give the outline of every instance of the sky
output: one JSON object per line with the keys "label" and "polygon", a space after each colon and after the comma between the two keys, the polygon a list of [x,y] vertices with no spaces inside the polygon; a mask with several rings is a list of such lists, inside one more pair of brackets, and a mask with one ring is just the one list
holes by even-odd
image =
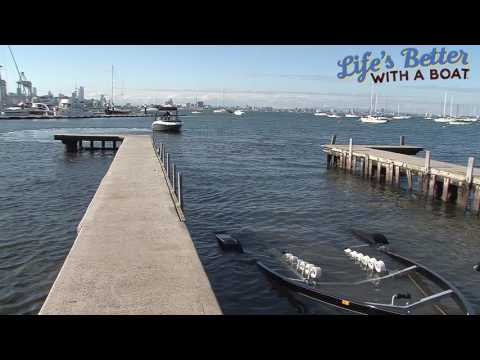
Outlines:
{"label": "sky", "polygon": [[[403,69],[402,49],[415,46],[421,53],[444,47],[448,50],[462,50],[468,53],[469,80],[458,79],[393,82],[374,85],[374,91],[378,97],[378,106],[396,110],[399,103],[401,112],[440,112],[445,91],[462,113],[473,113],[477,106],[480,113],[480,46],[444,46],[440,45],[412,46],[407,44],[403,46],[250,46],[124,46],[79,46],[11,45],[19,67],[32,82],[39,94],[45,94],[50,90],[55,94],[61,93],[70,95],[76,86],[84,86],[86,97],[98,97],[104,93],[109,99],[111,92],[111,68],[114,64],[115,92],[115,103],[131,102],[135,104],[162,103],[172,97],[176,104],[201,100],[213,105],[246,105],[282,107],[347,108],[369,108],[372,84],[370,80],[360,83],[355,78],[343,79],[336,78],[340,68],[336,63],[349,55],[362,55],[369,50],[377,57],[382,50],[391,55],[398,68]],[[18,76],[7,45],[0,45],[1,76],[8,82],[8,91],[14,92]],[[453,70],[459,64],[448,66]]]}

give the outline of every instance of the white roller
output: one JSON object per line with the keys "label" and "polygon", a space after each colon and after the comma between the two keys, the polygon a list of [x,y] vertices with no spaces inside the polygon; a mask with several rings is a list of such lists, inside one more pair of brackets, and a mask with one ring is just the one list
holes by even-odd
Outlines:
{"label": "white roller", "polygon": [[368,265],[368,263],[370,259],[371,258],[367,255],[363,256],[361,259],[361,263],[364,265]]}
{"label": "white roller", "polygon": [[348,255],[350,255],[352,251],[350,248],[348,248],[343,251]]}
{"label": "white roller", "polygon": [[368,267],[370,270],[374,270],[375,266],[375,264],[377,261],[376,259],[372,257],[372,258],[369,259],[368,263]]}
{"label": "white roller", "polygon": [[308,277],[310,273],[311,268],[315,266],[314,265],[309,263],[306,263],[303,273]]}
{"label": "white roller", "polygon": [[291,264],[294,266],[296,266],[298,261],[298,257],[296,256],[292,256],[291,260]]}
{"label": "white roller", "polygon": [[302,272],[303,272],[305,268],[306,262],[302,260],[302,261],[299,262],[298,269]]}
{"label": "white roller", "polygon": [[384,262],[380,260],[376,261],[374,267],[376,272],[377,271],[379,273],[386,272],[386,267]]}
{"label": "white roller", "polygon": [[357,252],[355,251],[351,251],[349,254],[349,255],[352,259],[356,259],[355,258],[357,254]]}
{"label": "white roller", "polygon": [[314,266],[310,268],[309,277],[311,279],[317,279],[321,277],[322,271],[321,267]]}

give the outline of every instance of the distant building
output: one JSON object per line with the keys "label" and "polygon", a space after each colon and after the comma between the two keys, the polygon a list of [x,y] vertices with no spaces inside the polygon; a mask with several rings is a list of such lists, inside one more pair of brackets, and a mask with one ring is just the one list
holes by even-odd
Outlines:
{"label": "distant building", "polygon": [[205,105],[203,101],[197,101],[196,107],[197,106],[199,108],[203,108]]}
{"label": "distant building", "polygon": [[37,95],[37,88],[35,87],[33,87],[32,92],[32,96],[36,97]]}
{"label": "distant building", "polygon": [[84,87],[82,86],[79,87],[79,92],[78,96],[80,101],[84,101],[85,97],[84,96]]}
{"label": "distant building", "polygon": [[166,105],[170,105],[173,106],[174,104],[173,100],[172,99],[171,97],[169,100],[165,102]]}
{"label": "distant building", "polygon": [[0,107],[7,102],[7,85],[5,80],[2,80],[0,77]]}

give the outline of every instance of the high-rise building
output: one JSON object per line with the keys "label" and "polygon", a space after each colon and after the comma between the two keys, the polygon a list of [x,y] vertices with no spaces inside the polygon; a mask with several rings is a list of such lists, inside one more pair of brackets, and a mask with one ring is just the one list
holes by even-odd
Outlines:
{"label": "high-rise building", "polygon": [[33,87],[32,92],[32,96],[36,97],[37,95],[37,88],[35,87]]}
{"label": "high-rise building", "polygon": [[85,97],[84,96],[84,88],[85,87],[81,86],[79,88],[79,99],[80,101],[84,101]]}
{"label": "high-rise building", "polygon": [[203,108],[205,106],[203,101],[197,101],[196,107],[197,106],[199,108]]}

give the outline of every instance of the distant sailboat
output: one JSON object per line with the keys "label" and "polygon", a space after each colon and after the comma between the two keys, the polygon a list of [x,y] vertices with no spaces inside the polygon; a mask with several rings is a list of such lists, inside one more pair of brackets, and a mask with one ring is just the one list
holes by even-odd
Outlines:
{"label": "distant sailboat", "polygon": [[409,119],[410,117],[411,116],[400,115],[400,105],[398,104],[397,116],[394,116],[393,119]]}
{"label": "distant sailboat", "polygon": [[444,97],[443,108],[443,112],[441,117],[434,119],[435,122],[443,123],[447,123],[451,121],[452,121],[452,119],[446,116],[446,110],[447,96],[447,92],[445,92]]}
{"label": "distant sailboat", "polygon": [[369,115],[360,117],[360,121],[363,123],[378,124],[383,124],[389,122],[387,121],[389,120],[384,117],[383,117],[372,115],[372,109],[375,114],[376,112],[377,105],[378,101],[378,98],[376,94],[375,98],[376,97],[375,105],[375,109],[373,109],[373,84],[372,82],[371,93],[370,106]]}

